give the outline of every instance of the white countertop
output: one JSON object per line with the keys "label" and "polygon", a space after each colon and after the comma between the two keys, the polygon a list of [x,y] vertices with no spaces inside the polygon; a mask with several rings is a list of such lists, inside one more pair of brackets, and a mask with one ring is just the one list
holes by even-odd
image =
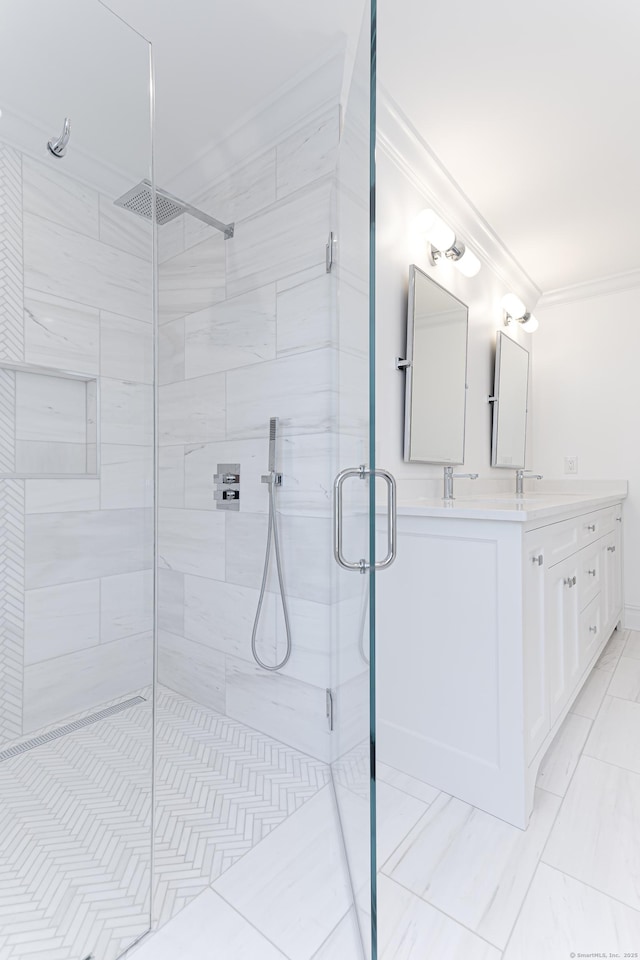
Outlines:
{"label": "white countertop", "polygon": [[509,521],[524,523],[596,510],[621,502],[627,495],[626,488],[613,481],[610,489],[580,493],[574,492],[561,493],[549,491],[529,492],[518,498],[515,494],[495,493],[485,493],[472,498],[457,498],[451,501],[433,498],[416,498],[399,500],[397,510],[398,516],[447,517],[452,518]]}

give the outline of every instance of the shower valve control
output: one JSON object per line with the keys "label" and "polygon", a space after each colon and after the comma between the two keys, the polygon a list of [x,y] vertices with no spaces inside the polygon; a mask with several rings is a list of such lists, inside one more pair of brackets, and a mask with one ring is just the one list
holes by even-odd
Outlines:
{"label": "shower valve control", "polygon": [[217,509],[232,510],[238,511],[240,498],[240,463],[226,463],[217,465],[217,471],[213,476],[214,489],[213,496]]}

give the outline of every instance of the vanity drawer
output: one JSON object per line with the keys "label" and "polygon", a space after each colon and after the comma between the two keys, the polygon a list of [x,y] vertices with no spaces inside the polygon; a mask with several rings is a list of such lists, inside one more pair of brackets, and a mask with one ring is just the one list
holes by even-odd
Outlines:
{"label": "vanity drawer", "polygon": [[620,506],[613,506],[583,516],[577,519],[580,530],[580,547],[585,546],[613,531],[616,525],[616,517],[620,515]]}
{"label": "vanity drawer", "polygon": [[595,655],[602,641],[602,621],[601,598],[598,594],[582,612],[579,619],[579,661],[581,670],[585,668]]}
{"label": "vanity drawer", "polygon": [[579,556],[578,584],[579,596],[579,609],[583,610],[597,595],[601,589],[603,579],[602,560],[602,544],[598,542],[581,550]]}
{"label": "vanity drawer", "polygon": [[541,530],[533,531],[544,547],[545,561],[546,566],[550,567],[572,555],[580,549],[581,520],[585,518],[580,517],[550,524]]}

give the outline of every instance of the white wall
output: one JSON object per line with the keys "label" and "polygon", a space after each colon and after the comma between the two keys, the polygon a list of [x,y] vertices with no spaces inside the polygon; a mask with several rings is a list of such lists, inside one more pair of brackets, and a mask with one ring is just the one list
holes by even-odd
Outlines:
{"label": "white wall", "polygon": [[640,289],[636,288],[601,296],[596,296],[536,309],[540,324],[535,340],[534,460],[536,468],[549,477],[563,476],[565,456],[578,456],[579,478],[628,479],[629,495],[624,508],[625,626],[640,630],[640,446],[638,442],[640,419],[638,380]]}
{"label": "white wall", "polygon": [[[442,466],[403,462],[404,399],[405,375],[395,369],[395,360],[406,353],[406,325],[409,264],[413,263],[469,306],[468,377],[465,462],[458,472],[478,472],[481,478],[510,488],[514,484],[513,471],[491,469],[491,406],[486,398],[492,393],[496,334],[498,329],[505,330],[500,300],[511,289],[485,261],[477,277],[466,279],[450,262],[433,267],[428,263],[426,247],[412,232],[412,222],[422,208],[434,205],[419,188],[418,181],[429,182],[434,161],[425,150],[422,156],[413,148],[409,171],[404,170],[382,148],[377,152],[377,264],[376,273],[377,349],[376,374],[377,396],[377,463],[394,474],[399,482],[400,493],[408,489],[403,481],[412,480],[422,482],[411,486],[411,494],[440,495]],[[519,328],[510,334],[530,350],[532,337]],[[456,488],[462,492],[471,481],[461,481]],[[473,238],[465,234],[463,239],[473,247]],[[444,206],[439,212],[446,220],[448,212]],[[384,128],[385,114],[381,110],[381,123]],[[527,463],[532,462],[528,444]],[[401,151],[403,145],[396,140],[395,146]]]}

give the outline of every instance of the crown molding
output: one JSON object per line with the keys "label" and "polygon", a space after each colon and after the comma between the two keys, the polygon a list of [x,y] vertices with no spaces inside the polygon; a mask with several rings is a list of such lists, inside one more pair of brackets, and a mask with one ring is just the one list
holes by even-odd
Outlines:
{"label": "crown molding", "polygon": [[378,93],[377,128],[377,146],[395,165],[425,199],[426,205],[433,207],[503,283],[506,290],[515,292],[532,310],[542,295],[542,291],[513,256],[457,183],[386,90],[380,86]]}
{"label": "crown molding", "polygon": [[551,290],[544,293],[538,304],[538,308],[552,307],[575,301],[610,295],[629,290],[640,288],[640,268],[630,271]]}

